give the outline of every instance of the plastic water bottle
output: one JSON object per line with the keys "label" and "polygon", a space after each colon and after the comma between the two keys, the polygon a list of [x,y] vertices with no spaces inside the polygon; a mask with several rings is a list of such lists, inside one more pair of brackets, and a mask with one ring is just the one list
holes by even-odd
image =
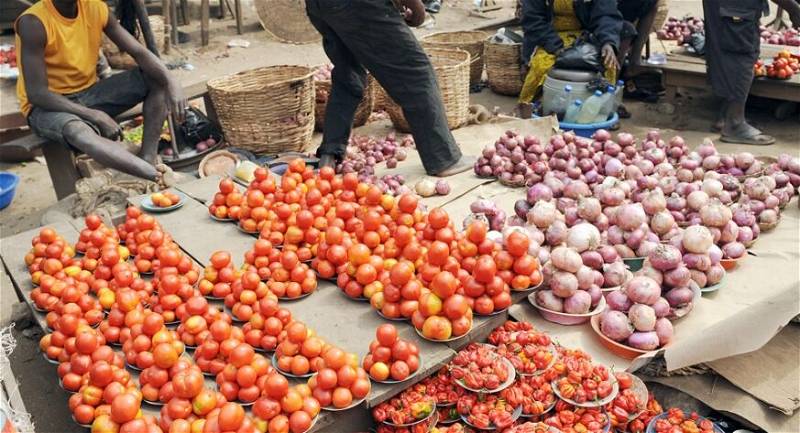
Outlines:
{"label": "plastic water bottle", "polygon": [[606,93],[602,94],[603,103],[597,117],[596,116],[595,122],[605,122],[609,117],[613,109],[613,106],[615,102],[615,94],[613,86],[609,85],[606,90]]}
{"label": "plastic water bottle", "polygon": [[582,107],[576,119],[576,123],[583,124],[588,124],[594,122],[603,106],[604,101],[603,98],[603,94],[600,90],[596,90],[594,94],[587,99],[582,105]]}
{"label": "plastic water bottle", "polygon": [[576,123],[577,118],[581,110],[582,104],[582,99],[576,99],[573,103],[569,105],[564,116],[563,121],[567,123]]}
{"label": "plastic water bottle", "polygon": [[544,115],[555,114],[558,116],[563,116],[566,110],[569,106],[570,101],[572,98],[571,94],[572,88],[569,84],[564,87],[564,91],[556,95],[550,107],[550,112]]}
{"label": "plastic water bottle", "polygon": [[616,87],[615,92],[615,100],[613,112],[614,111],[616,112],[619,106],[622,105],[623,100],[624,88],[624,82],[623,80],[619,80]]}

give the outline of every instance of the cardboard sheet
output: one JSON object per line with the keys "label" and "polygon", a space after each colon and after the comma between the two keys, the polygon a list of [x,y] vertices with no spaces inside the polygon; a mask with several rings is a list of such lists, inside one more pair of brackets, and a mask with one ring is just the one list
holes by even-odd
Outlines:
{"label": "cardboard sheet", "polygon": [[745,420],[768,432],[775,433],[788,433],[800,431],[800,412],[795,412],[794,416],[787,416],[780,412],[772,409],[758,400],[735,386],[723,377],[711,374],[704,375],[662,377],[658,378],[644,377],[645,382],[656,382],[673,388],[690,395],[716,410]]}
{"label": "cardboard sheet", "polygon": [[789,416],[800,407],[800,358],[800,325],[790,323],[762,348],[756,351],[707,363],[710,367],[733,384],[768,405]]}

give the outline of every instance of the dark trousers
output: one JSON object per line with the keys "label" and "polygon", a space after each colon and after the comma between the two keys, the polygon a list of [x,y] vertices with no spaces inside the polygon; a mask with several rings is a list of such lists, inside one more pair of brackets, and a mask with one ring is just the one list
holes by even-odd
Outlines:
{"label": "dark trousers", "polygon": [[705,27],[705,54],[708,78],[714,95],[728,102],[741,103],[747,100],[753,77],[753,65],[758,58],[760,49],[759,19],[764,8],[763,0],[703,0]]}
{"label": "dark trousers", "polygon": [[344,156],[346,145],[350,135],[354,114],[365,90],[367,69],[401,108],[409,125],[424,167],[428,173],[436,173],[449,167],[462,156],[449,129],[435,75],[429,59],[395,7],[390,0],[306,0],[307,13],[312,23],[323,36],[323,48],[334,66],[332,73],[332,90],[328,101],[322,143],[316,154],[331,154],[340,159]]}

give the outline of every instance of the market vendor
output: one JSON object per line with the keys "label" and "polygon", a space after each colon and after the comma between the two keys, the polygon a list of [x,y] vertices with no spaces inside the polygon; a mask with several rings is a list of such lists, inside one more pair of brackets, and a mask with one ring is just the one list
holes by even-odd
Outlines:
{"label": "market vendor", "polygon": [[[760,41],[759,20],[763,13],[769,12],[767,0],[703,0],[705,24],[705,54],[708,78],[714,95],[720,100],[720,112],[712,130],[719,131],[723,142],[757,145],[768,145],[775,142],[774,137],[764,134],[747,122],[745,116],[745,106],[754,75],[753,66],[760,54]],[[793,0],[772,0],[788,12],[794,26],[800,26],[800,5]]]}
{"label": "market vendor", "polygon": [[645,44],[653,28],[659,0],[618,0],[617,4],[624,21],[621,33],[620,41],[619,60],[622,66],[626,59],[628,63],[624,71],[626,77],[631,77],[641,73],[641,66],[642,52]]}
{"label": "market vendor", "polygon": [[521,22],[523,30],[522,62],[525,75],[523,87],[518,99],[520,112],[523,118],[530,117],[530,103],[539,93],[543,85],[547,74],[554,65],[558,56],[566,49],[574,45],[584,31],[593,35],[593,43],[597,46],[605,68],[604,75],[608,83],[615,83],[619,65],[617,58],[623,21],[615,0],[576,1],[572,0],[522,0]]}
{"label": "market vendor", "polygon": [[[181,86],[167,71],[163,63],[119,24],[106,4],[100,0],[42,0],[22,13],[15,24],[16,44],[20,53],[17,93],[21,109],[33,131],[42,137],[86,154],[102,165],[142,178],[166,184],[163,172],[172,172],[162,167],[156,168],[157,145],[168,111],[172,111],[180,120],[187,105]],[[96,70],[103,34],[136,61],[138,67],[98,81]],[[138,155],[129,154],[117,141],[121,138],[121,130],[114,117],[142,102],[144,119],[142,146]]]}
{"label": "market vendor", "polygon": [[333,64],[331,93],[326,110],[322,143],[317,151],[321,166],[332,166],[344,157],[356,109],[362,99],[366,85],[367,69],[393,100],[399,104],[409,125],[425,170],[431,176],[449,176],[471,169],[476,159],[462,155],[449,129],[443,103],[431,62],[407,25],[418,26],[425,20],[424,4],[419,0],[399,0],[403,13],[389,1],[353,0],[343,2],[339,0],[306,0],[307,13],[312,23],[322,35],[324,50]]}

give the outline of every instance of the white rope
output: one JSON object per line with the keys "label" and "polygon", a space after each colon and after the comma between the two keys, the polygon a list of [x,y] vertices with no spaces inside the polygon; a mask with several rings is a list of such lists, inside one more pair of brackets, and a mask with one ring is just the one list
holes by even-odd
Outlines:
{"label": "white rope", "polygon": [[16,341],[10,330],[15,326],[12,322],[10,325],[4,328],[0,329],[0,382],[6,392],[2,393],[7,398],[0,398],[0,409],[8,418],[18,433],[31,433],[35,432],[35,428],[29,413],[12,408],[10,402],[12,396],[19,397],[19,391],[18,387],[10,388],[7,383],[5,373],[11,371],[10,366],[10,355],[16,347]]}

